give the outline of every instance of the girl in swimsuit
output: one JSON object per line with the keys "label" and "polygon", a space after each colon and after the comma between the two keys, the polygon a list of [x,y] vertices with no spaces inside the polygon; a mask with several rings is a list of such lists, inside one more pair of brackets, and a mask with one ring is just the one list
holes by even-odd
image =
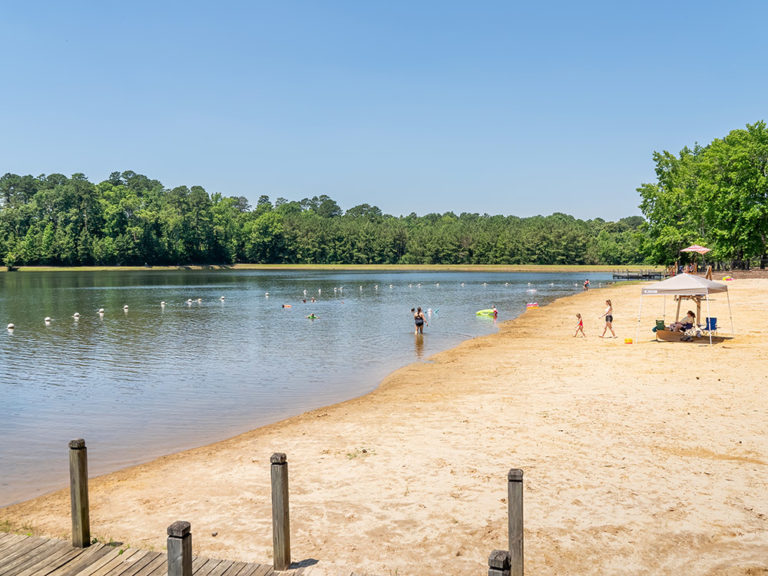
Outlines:
{"label": "girl in swimsuit", "polygon": [[583,328],[583,321],[581,315],[582,314],[577,313],[576,316],[578,320],[574,337],[578,336],[579,333],[581,333],[582,337],[586,337]]}
{"label": "girl in swimsuit", "polygon": [[415,334],[423,334],[423,328],[425,324],[427,324],[425,315],[422,311],[421,307],[418,307],[416,313],[414,314],[415,328]]}
{"label": "girl in swimsuit", "polygon": [[605,327],[603,333],[600,337],[604,337],[607,330],[610,330],[613,338],[616,338],[615,332],[613,331],[612,324],[613,319],[612,310],[612,305],[611,300],[606,300],[606,309],[603,315],[602,315],[597,318],[605,317]]}

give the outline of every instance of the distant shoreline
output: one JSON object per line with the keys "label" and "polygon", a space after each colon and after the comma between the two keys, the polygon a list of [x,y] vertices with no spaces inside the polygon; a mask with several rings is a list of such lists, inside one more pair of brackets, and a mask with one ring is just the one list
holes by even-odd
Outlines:
{"label": "distant shoreline", "polygon": [[[627,271],[654,270],[664,270],[663,266],[633,265],[469,265],[430,265],[426,264],[408,265],[368,264],[245,264],[209,264],[211,265],[148,266],[77,266],[71,267],[49,266],[19,266],[14,268],[14,272],[67,272],[142,271],[190,271],[265,270],[352,271],[397,271],[494,272],[563,273],[568,272],[611,272],[615,270]],[[8,271],[2,268],[3,273]]]}

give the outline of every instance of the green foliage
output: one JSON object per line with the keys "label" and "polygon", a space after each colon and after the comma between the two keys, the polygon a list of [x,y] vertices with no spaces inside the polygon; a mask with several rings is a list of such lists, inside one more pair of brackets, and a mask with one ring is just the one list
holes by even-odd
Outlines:
{"label": "green foliage", "polygon": [[768,133],[765,122],[758,122],[743,129],[731,131],[725,138],[715,140],[706,147],[684,148],[677,157],[669,152],[654,153],[657,179],[656,184],[643,184],[638,190],[642,199],[640,207],[647,219],[645,252],[654,263],[669,263],[679,258],[679,250],[691,244],[702,244],[712,249],[711,257],[717,260],[738,260],[765,256],[768,239]]}
{"label": "green foliage", "polygon": [[157,180],[129,171],[112,173],[107,180],[92,185],[83,174],[32,177],[7,174],[0,179],[0,254],[7,265],[173,265],[218,263],[421,264],[629,264],[642,262],[644,220],[638,216],[613,223],[601,220],[583,221],[564,214],[529,218],[471,213],[387,216],[378,207],[362,203],[344,212],[334,200],[325,195],[294,201],[278,198],[273,205],[267,195],[260,196],[253,210],[244,196],[209,195],[201,186],[165,188]]}

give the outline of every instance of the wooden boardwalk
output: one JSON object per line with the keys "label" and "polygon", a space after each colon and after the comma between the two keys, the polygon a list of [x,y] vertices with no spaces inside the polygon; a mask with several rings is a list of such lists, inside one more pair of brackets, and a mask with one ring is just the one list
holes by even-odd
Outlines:
{"label": "wooden boardwalk", "polygon": [[[0,532],[0,576],[165,576],[168,570],[166,553],[144,551],[122,546],[98,543],[85,548],[75,548],[67,541],[30,536],[9,534]],[[311,576],[312,566],[301,567],[276,573],[271,565],[249,563],[194,557],[192,567],[194,576]],[[348,572],[341,572],[346,576],[356,576]]]}

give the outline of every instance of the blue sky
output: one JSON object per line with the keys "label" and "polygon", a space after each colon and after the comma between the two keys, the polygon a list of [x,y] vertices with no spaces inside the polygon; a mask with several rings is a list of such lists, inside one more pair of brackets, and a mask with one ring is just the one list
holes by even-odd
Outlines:
{"label": "blue sky", "polygon": [[416,2],[393,1],[171,2],[30,2],[0,3],[0,172],[27,174],[83,172],[96,183],[115,171],[132,170],[160,180],[165,186],[202,185],[209,192],[248,197],[254,203],[261,194],[293,200],[326,193],[346,209],[361,203],[375,204],[387,213],[472,212],[525,216],[563,212],[585,219],[599,217],[609,220],[639,214],[637,185],[654,180],[653,152],[706,142],[768,117],[767,2]]}

